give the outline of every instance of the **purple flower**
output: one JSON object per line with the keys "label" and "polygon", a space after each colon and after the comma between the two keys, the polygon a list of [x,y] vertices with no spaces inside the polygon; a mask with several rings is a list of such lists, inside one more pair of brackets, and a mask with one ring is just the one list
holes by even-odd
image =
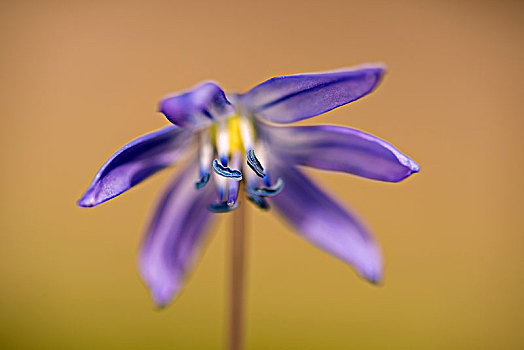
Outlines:
{"label": "purple flower", "polygon": [[330,125],[308,126],[283,126],[279,125],[313,117],[358,99],[373,91],[384,75],[384,67],[374,64],[328,72],[302,74],[271,78],[243,94],[227,94],[214,82],[205,82],[185,92],[172,95],[160,100],[159,109],[173,125],[135,139],[116,152],[98,171],[89,187],[77,204],[83,207],[93,207],[122,193],[158,171],[176,163],[184,153],[193,152],[192,160],[164,193],[142,244],[139,259],[140,272],[156,303],[161,306],[168,304],[178,293],[199,252],[199,247],[215,214],[234,210],[238,205],[239,184],[243,180],[246,197],[258,207],[265,210],[272,206],[307,240],[350,265],[364,278],[374,283],[382,278],[383,262],[379,246],[364,226],[357,218],[318,187],[298,169],[298,165],[343,172],[375,180],[397,182],[420,170],[417,164],[390,144],[367,133],[346,127]]}

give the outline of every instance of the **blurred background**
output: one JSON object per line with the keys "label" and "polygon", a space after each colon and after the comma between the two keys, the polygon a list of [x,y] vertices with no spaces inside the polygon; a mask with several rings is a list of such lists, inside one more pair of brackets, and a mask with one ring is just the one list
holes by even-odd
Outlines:
{"label": "blurred background", "polygon": [[356,127],[386,139],[420,163],[422,172],[399,184],[380,183],[340,174],[308,171],[364,217],[380,240],[386,259],[385,283],[378,287],[365,283],[347,266],[300,239],[279,218],[249,206],[247,324],[247,349],[516,349],[524,346],[524,314],[523,157],[524,3],[517,1],[329,1],[227,1],[3,1],[0,5],[1,42],[0,69],[1,172],[0,177],[0,349],[222,349],[225,339],[227,245],[231,216],[222,216],[200,261],[179,299],[166,310],[156,311],[136,269],[136,254],[142,233],[158,194],[176,169],[166,170],[113,201],[93,209],[78,209],[75,204],[100,165],[119,147],[137,136],[168,124],[155,108],[162,95],[192,86],[203,79],[215,79],[227,90],[244,91],[269,77],[381,61],[388,65],[388,74],[376,93],[307,123],[335,123]]}

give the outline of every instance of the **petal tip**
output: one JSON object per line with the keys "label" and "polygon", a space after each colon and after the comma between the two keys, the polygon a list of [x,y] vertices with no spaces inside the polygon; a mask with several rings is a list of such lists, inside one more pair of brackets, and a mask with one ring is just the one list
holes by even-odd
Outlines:
{"label": "petal tip", "polygon": [[367,281],[374,285],[375,285],[379,286],[383,284],[383,277],[382,270],[378,270],[366,276],[363,276]]}
{"label": "petal tip", "polygon": [[416,173],[420,172],[420,166],[418,164],[413,161],[412,160],[412,165],[411,169],[412,173]]}
{"label": "petal tip", "polygon": [[177,293],[177,291],[156,290],[156,291],[151,290],[151,296],[157,310],[162,310],[166,308],[173,300],[175,297]]}
{"label": "petal tip", "polygon": [[408,177],[412,175],[420,172],[420,166],[418,164],[411,160],[409,167],[408,165],[409,171],[406,177]]}
{"label": "petal tip", "polygon": [[77,206],[85,208],[88,208],[96,206],[99,203],[96,203],[94,197],[88,193],[86,193],[76,202]]}
{"label": "petal tip", "polygon": [[161,304],[154,302],[155,310],[157,311],[161,311],[167,308],[167,304]]}
{"label": "petal tip", "polygon": [[349,72],[360,71],[364,71],[368,73],[375,74],[379,81],[387,72],[387,66],[385,63],[381,62],[375,62],[371,63],[366,63],[352,67],[344,68],[334,71],[345,71]]}
{"label": "petal tip", "polygon": [[379,73],[379,74],[384,75],[386,72],[387,74],[387,66],[385,63],[381,62],[378,62],[370,64],[370,66],[376,69]]}
{"label": "petal tip", "polygon": [[399,159],[402,164],[409,169],[410,173],[418,173],[420,170],[420,166],[412,159],[406,156],[405,156],[400,159]]}
{"label": "petal tip", "polygon": [[376,279],[368,279],[369,282],[373,285],[378,287],[383,286],[384,282],[383,284],[383,277],[380,277]]}
{"label": "petal tip", "polygon": [[149,270],[145,269],[142,259],[139,262],[139,270],[143,281],[150,294],[152,300],[156,308],[159,310],[166,308],[177,296],[180,288],[173,284],[165,280],[161,281],[158,275]]}
{"label": "petal tip", "polygon": [[359,271],[359,274],[365,279],[369,282],[374,285],[381,285],[383,281],[383,267],[382,258],[377,258],[374,262],[365,267],[364,269]]}
{"label": "petal tip", "polygon": [[398,178],[391,181],[394,182],[399,182],[404,180],[409,177],[413,174],[420,172],[420,166],[414,161],[408,157],[400,157],[402,158],[398,158],[401,164],[406,168],[407,168],[404,174]]}
{"label": "petal tip", "polygon": [[122,192],[108,196],[102,197],[93,188],[89,188],[86,192],[77,202],[77,206],[85,208],[89,208],[97,206],[110,200],[122,193]]}

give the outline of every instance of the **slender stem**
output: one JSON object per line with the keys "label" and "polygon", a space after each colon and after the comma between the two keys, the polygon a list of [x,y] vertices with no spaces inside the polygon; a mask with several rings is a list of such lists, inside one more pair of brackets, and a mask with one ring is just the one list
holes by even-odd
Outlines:
{"label": "slender stem", "polygon": [[233,213],[233,227],[231,239],[231,264],[229,314],[229,350],[239,350],[243,349],[243,319],[244,295],[245,245],[246,245],[245,228],[245,203],[241,203],[237,209]]}

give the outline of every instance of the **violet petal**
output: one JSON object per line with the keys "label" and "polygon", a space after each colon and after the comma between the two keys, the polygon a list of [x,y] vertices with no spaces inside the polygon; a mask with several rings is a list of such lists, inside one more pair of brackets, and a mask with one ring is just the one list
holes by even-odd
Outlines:
{"label": "violet petal", "polygon": [[171,125],[164,128],[142,136],[128,143],[110,157],[97,172],[89,187],[78,202],[79,207],[93,207],[119,195],[160,170],[174,163],[180,156],[187,146],[190,135],[189,131]]}
{"label": "violet petal", "polygon": [[161,100],[159,104],[159,111],[165,115],[170,122],[184,128],[199,128],[209,126],[216,121],[233,115],[235,111],[233,106],[227,99],[223,90],[216,84],[212,82],[204,82],[188,91],[168,96]]}
{"label": "violet petal", "polygon": [[286,186],[280,194],[270,199],[279,212],[296,230],[301,236],[323,250],[349,264],[363,277],[369,281],[375,283],[379,282],[382,278],[383,262],[379,246],[365,228],[354,215],[347,211],[320,189],[296,168],[279,165],[277,174],[282,177]]}
{"label": "violet petal", "polygon": [[344,172],[371,179],[390,182],[397,182],[420,170],[418,164],[397,149],[393,145],[370,134],[354,129],[331,125],[325,125],[290,127],[276,127],[260,123],[260,129],[264,136],[272,146],[273,152],[279,157],[293,164],[305,165],[320,169]]}
{"label": "violet petal", "polygon": [[289,123],[313,117],[356,100],[372,92],[380,81],[385,70],[381,64],[369,64],[335,71],[312,73],[276,77],[259,84],[243,95],[239,96],[239,101],[244,109],[271,121],[279,123]]}
{"label": "violet petal", "polygon": [[160,201],[142,244],[139,256],[139,268],[142,278],[149,289],[155,303],[160,307],[166,306],[179,292],[199,253],[202,241],[206,235],[207,229],[213,214],[207,208],[208,204],[215,198],[215,190],[211,180],[207,186],[197,190],[194,185],[194,177],[198,172],[196,163],[193,163],[184,170],[167,189]]}

